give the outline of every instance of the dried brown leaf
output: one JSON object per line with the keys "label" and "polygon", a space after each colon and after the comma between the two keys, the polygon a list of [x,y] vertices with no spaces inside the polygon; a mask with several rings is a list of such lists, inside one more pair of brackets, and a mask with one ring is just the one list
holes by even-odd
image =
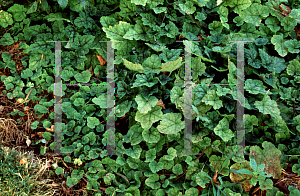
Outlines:
{"label": "dried brown leaf", "polygon": [[20,161],[20,164],[26,164],[27,162],[27,158],[23,157]]}
{"label": "dried brown leaf", "polygon": [[40,138],[44,137],[41,135],[45,132],[37,132],[37,134]]}
{"label": "dried brown leaf", "polygon": [[99,61],[101,66],[104,66],[107,61],[100,55],[98,55],[96,54],[97,57]]}
{"label": "dried brown leaf", "polygon": [[218,185],[220,185],[220,184],[217,180],[217,176],[218,172],[217,170],[213,177],[213,182]]}
{"label": "dried brown leaf", "polygon": [[161,99],[157,102],[158,103],[155,105],[161,106],[164,110],[165,108],[166,110],[165,105]]}
{"label": "dried brown leaf", "polygon": [[51,128],[47,128],[45,129],[49,132],[54,132],[54,125],[51,125]]}
{"label": "dried brown leaf", "polygon": [[88,70],[91,74],[92,77],[94,74],[93,70],[92,67],[93,69],[92,64]]}
{"label": "dried brown leaf", "polygon": [[[281,10],[283,15],[286,16],[288,16],[291,11],[291,8],[290,8],[284,4],[282,3],[280,3],[279,6],[280,10]],[[286,12],[283,7],[284,6],[285,6],[287,10]]]}

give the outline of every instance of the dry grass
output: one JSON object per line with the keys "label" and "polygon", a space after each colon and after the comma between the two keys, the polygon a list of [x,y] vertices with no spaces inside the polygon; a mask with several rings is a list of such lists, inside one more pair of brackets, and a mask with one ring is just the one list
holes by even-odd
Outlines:
{"label": "dry grass", "polygon": [[15,120],[14,119],[10,119],[0,118],[0,141],[7,143],[14,141],[15,141],[18,143],[20,143],[21,140],[24,139],[23,133],[22,135],[21,132],[16,125],[17,124]]}
{"label": "dry grass", "polygon": [[[16,159],[16,167],[18,164],[24,166],[21,172],[13,174],[19,176],[22,182],[16,182],[15,179],[1,179],[0,188],[0,195],[18,196],[22,195],[43,196],[50,196],[55,195],[57,187],[61,187],[52,180],[50,179],[44,179],[48,172],[49,165],[46,160],[39,159],[34,155],[33,151],[27,152],[22,152],[21,148],[17,148],[1,147],[4,153],[4,157],[11,156],[15,154],[14,158]],[[11,189],[14,185],[19,187],[19,183],[24,185],[23,189],[19,188],[19,192],[14,189]],[[12,165],[3,165],[8,171]],[[0,160],[0,164],[6,159],[2,157]],[[6,184],[11,186],[5,186],[5,184]]]}

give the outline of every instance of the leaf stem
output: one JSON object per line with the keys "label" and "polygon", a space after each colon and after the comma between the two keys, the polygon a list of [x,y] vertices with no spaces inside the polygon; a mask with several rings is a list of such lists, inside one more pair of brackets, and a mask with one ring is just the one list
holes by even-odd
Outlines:
{"label": "leaf stem", "polygon": [[167,7],[166,12],[162,21],[161,25],[162,25],[164,20],[167,13],[168,8]]}

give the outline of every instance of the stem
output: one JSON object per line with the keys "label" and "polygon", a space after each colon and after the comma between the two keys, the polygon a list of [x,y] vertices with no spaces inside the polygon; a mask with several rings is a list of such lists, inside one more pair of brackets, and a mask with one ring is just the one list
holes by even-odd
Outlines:
{"label": "stem", "polygon": [[167,13],[168,8],[167,7],[166,12],[162,21],[161,25],[162,25],[164,20]]}

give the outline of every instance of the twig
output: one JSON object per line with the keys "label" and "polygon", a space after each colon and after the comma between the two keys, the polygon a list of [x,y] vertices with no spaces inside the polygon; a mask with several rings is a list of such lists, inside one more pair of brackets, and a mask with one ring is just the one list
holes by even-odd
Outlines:
{"label": "twig", "polygon": [[167,7],[166,12],[163,19],[161,24],[163,24],[163,22],[167,13],[168,8]]}
{"label": "twig", "polygon": [[208,146],[198,157],[194,162],[195,162],[199,159],[201,158],[201,157],[210,146]]}
{"label": "twig", "polygon": [[87,183],[88,183],[86,179],[83,177],[82,179]]}

